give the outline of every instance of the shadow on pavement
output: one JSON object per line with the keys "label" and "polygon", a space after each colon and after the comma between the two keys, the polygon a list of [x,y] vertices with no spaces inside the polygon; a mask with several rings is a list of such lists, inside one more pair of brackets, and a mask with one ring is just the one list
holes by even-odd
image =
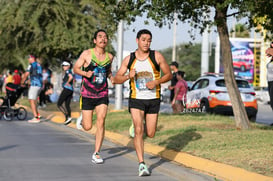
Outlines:
{"label": "shadow on pavement", "polygon": [[[182,150],[189,142],[197,140],[203,137],[198,133],[196,133],[196,129],[191,128],[184,131],[182,132],[184,133],[180,133],[169,138],[164,141],[160,142],[159,145],[166,145],[165,150],[161,151],[159,154],[164,158],[166,158],[167,157],[163,155],[168,155],[167,158],[169,160],[163,159],[161,158],[160,160],[152,164],[149,169],[152,171],[152,170],[166,162],[168,162],[172,160],[176,157],[176,152],[170,152],[173,154],[169,154],[170,150],[173,150],[178,152]],[[149,157],[152,159],[153,159],[153,157]],[[180,140],[179,142],[176,140]]]}
{"label": "shadow on pavement", "polygon": [[8,146],[0,147],[0,151],[2,151],[14,148],[18,146],[19,145],[10,145]]}
{"label": "shadow on pavement", "polygon": [[132,143],[133,141],[132,139],[128,144],[128,146],[117,147],[111,148],[103,149],[103,151],[109,151],[107,152],[113,156],[107,157],[106,156],[105,160],[111,159],[117,157],[133,152],[134,152],[134,149],[129,146],[134,143]]}

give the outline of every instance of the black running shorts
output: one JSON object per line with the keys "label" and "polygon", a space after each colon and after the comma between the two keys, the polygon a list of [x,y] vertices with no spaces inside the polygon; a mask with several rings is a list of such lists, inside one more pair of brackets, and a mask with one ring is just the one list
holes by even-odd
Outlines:
{"label": "black running shorts", "polygon": [[94,110],[96,106],[103,104],[108,105],[109,103],[109,99],[108,97],[98,98],[89,98],[81,97],[81,109],[84,110]]}
{"label": "black running shorts", "polygon": [[140,109],[140,110],[144,111],[145,114],[157,114],[159,112],[160,108],[160,99],[151,99],[147,100],[139,99],[131,99],[130,97],[129,102],[129,111],[130,113],[130,108]]}

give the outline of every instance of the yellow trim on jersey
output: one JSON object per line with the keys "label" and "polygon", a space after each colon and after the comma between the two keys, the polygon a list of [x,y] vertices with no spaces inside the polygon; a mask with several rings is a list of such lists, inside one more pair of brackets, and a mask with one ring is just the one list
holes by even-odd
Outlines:
{"label": "yellow trim on jersey", "polygon": [[[156,80],[160,79],[160,71],[157,71],[157,70],[153,62],[149,56],[147,59],[152,69],[154,77],[154,80]],[[131,92],[130,98],[136,98],[136,89],[135,80],[133,79],[134,80],[130,80],[130,88],[132,89]],[[160,85],[157,85],[155,89],[155,94],[156,98],[160,98]],[[136,62],[137,64],[137,59],[136,57],[133,61],[131,66],[130,67],[130,71],[134,69]]]}
{"label": "yellow trim on jersey", "polygon": [[[136,98],[136,89],[135,80],[133,79],[134,80],[130,80],[130,88],[132,89],[131,92],[131,98]],[[133,62],[130,68],[130,72],[132,70],[137,61],[136,62],[136,57],[133,61]]]}
{"label": "yellow trim on jersey", "polygon": [[80,105],[80,109],[82,109],[82,96],[80,96],[80,100],[79,101]]}

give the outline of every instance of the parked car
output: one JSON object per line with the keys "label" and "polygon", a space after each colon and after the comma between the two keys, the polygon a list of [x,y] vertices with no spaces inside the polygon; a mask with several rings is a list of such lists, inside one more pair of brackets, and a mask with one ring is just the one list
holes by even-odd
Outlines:
{"label": "parked car", "polygon": [[[215,113],[232,115],[233,113],[229,95],[226,88],[224,79],[223,74],[206,74],[206,75],[199,77],[195,82],[187,94],[186,109],[198,109],[202,112]],[[244,78],[236,77],[235,79],[243,102],[247,112],[249,119],[253,121],[256,119],[257,111],[257,102],[254,90]]]}
{"label": "parked car", "polygon": [[188,90],[190,90],[194,82],[192,81],[185,81],[187,82]]}
{"label": "parked car", "polygon": [[167,88],[163,88],[165,89],[161,89],[161,102],[168,103],[170,102],[170,93],[171,91]]}

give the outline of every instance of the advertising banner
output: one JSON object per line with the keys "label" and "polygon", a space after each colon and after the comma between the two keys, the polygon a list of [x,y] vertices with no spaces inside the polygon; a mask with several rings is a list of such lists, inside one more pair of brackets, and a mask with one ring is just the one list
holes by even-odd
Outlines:
{"label": "advertising banner", "polygon": [[[233,62],[234,74],[242,77],[249,81],[247,82],[253,83],[254,79],[256,79],[255,75],[256,76],[259,75],[260,68],[259,65],[261,55],[261,42],[259,41],[254,41],[254,39],[244,38],[230,38],[232,56]],[[220,56],[220,73],[223,73],[224,71],[223,65],[221,60],[223,56]]]}

